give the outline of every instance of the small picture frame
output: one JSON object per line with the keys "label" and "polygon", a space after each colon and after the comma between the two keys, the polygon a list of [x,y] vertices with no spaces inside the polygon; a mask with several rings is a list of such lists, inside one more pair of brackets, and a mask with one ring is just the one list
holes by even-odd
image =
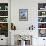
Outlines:
{"label": "small picture frame", "polygon": [[28,9],[19,9],[19,21],[28,21]]}

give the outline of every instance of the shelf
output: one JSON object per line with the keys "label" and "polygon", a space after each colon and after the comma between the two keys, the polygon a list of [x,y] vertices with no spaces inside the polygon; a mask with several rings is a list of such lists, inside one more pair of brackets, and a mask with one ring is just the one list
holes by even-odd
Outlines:
{"label": "shelf", "polygon": [[46,29],[46,28],[37,28],[40,29]]}
{"label": "shelf", "polygon": [[38,36],[41,37],[46,37],[46,3],[38,3]]}
{"label": "shelf", "polygon": [[8,3],[0,3],[0,28],[1,32],[0,30],[0,35],[5,35],[5,37],[8,37],[8,22],[9,24],[8,19]]}
{"label": "shelf", "polygon": [[40,11],[46,11],[46,10],[37,10]]}
{"label": "shelf", "polygon": [[9,23],[7,22],[0,22],[1,23]]}
{"label": "shelf", "polygon": [[9,17],[7,16],[0,16],[1,17]]}
{"label": "shelf", "polygon": [[9,11],[7,10],[0,10],[1,11]]}
{"label": "shelf", "polygon": [[46,22],[37,22],[40,23],[46,23]]}
{"label": "shelf", "polygon": [[42,16],[37,16],[40,17],[46,17],[46,15]]}

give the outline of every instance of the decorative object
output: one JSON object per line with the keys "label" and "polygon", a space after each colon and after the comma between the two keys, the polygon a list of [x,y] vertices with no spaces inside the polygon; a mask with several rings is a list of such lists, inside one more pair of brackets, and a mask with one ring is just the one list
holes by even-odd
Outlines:
{"label": "decorative object", "polygon": [[8,6],[5,6],[5,10],[8,10]]}
{"label": "decorative object", "polygon": [[38,17],[38,22],[46,22],[46,17]]}
{"label": "decorative object", "polygon": [[46,3],[38,3],[38,10],[45,10],[46,8]]}
{"label": "decorative object", "polygon": [[0,16],[8,16],[8,11],[0,11]]}
{"label": "decorative object", "polygon": [[8,3],[0,3],[0,10],[8,10]]}
{"label": "decorative object", "polygon": [[29,25],[29,30],[34,30],[35,27],[32,25],[30,27]]}
{"label": "decorative object", "polygon": [[46,16],[46,11],[38,11],[38,16]]}
{"label": "decorative object", "polygon": [[46,28],[46,23],[38,23],[38,28]]}
{"label": "decorative object", "polygon": [[15,27],[13,23],[11,23],[11,30],[16,30],[16,25]]}
{"label": "decorative object", "polygon": [[45,15],[45,12],[42,12],[42,15]]}
{"label": "decorative object", "polygon": [[19,9],[19,20],[22,21],[28,21],[28,9]]}
{"label": "decorative object", "polygon": [[1,11],[1,7],[0,5],[0,9]]}
{"label": "decorative object", "polygon": [[5,35],[5,37],[8,37],[8,23],[0,23],[0,35]]}
{"label": "decorative object", "polygon": [[[32,36],[31,35],[19,35],[19,34],[15,35],[15,38],[16,38],[15,43],[17,43],[15,44],[16,46],[29,46],[32,45]],[[17,44],[17,45],[16,45]]]}
{"label": "decorative object", "polygon": [[7,21],[8,17],[0,17],[0,22],[8,22],[8,19]]}
{"label": "decorative object", "polygon": [[39,37],[46,37],[46,29],[39,29]]}

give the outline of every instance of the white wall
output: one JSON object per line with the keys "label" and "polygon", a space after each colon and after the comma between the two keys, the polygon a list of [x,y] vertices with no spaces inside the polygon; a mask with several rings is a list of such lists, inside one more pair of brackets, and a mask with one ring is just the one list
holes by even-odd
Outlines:
{"label": "white wall", "polygon": [[[46,0],[11,0],[11,22],[15,24],[13,25],[15,25],[17,30],[25,30],[29,29],[29,26],[34,25],[35,27],[36,30],[38,26],[37,24],[38,22],[37,16],[38,14],[38,3],[41,3],[39,2],[44,3],[46,2]],[[19,9],[28,9],[28,21],[19,21]]]}
{"label": "white wall", "polygon": [[[12,0],[11,3],[11,13],[12,17],[11,18],[12,22],[16,25],[16,29],[19,30],[26,30],[30,27],[29,26],[33,25],[32,24],[36,26],[35,23],[37,23],[37,2],[29,0]],[[28,21],[19,21],[19,9],[28,9]],[[33,3],[32,4],[32,2],[33,2]]]}
{"label": "white wall", "polygon": [[[16,31],[18,30],[19,33],[19,30],[23,30],[24,31],[24,30],[27,30],[29,26],[31,26],[33,24],[35,26],[35,32],[36,32],[36,34],[33,33],[34,35],[33,36],[38,36],[38,30],[37,30],[37,27],[38,27],[38,18],[37,17],[38,17],[38,3],[46,3],[46,0],[11,0],[11,22],[14,23],[14,25],[16,26],[16,29],[18,29]],[[28,9],[28,21],[19,21],[19,9]],[[42,38],[39,38],[37,37],[35,38],[35,37],[33,38],[33,46],[41,46],[41,45],[39,45],[41,43],[43,44],[43,40],[41,40]],[[36,40],[37,39],[37,40]],[[39,43],[39,44],[38,44]]]}

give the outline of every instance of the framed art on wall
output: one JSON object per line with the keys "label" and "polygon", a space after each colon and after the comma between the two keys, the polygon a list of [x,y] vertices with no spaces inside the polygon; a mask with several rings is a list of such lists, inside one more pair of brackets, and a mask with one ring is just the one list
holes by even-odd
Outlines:
{"label": "framed art on wall", "polygon": [[19,21],[28,21],[28,9],[19,9]]}

